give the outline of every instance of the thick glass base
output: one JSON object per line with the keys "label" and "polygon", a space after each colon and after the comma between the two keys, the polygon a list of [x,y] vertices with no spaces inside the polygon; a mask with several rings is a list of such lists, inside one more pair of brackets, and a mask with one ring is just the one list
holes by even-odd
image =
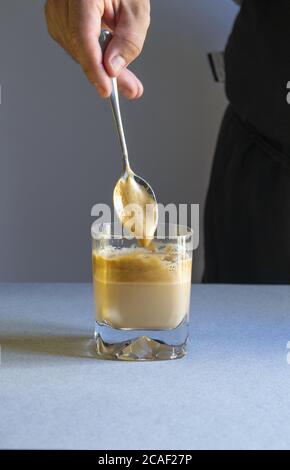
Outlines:
{"label": "thick glass base", "polygon": [[188,329],[188,325],[185,321],[177,328],[169,330],[127,330],[115,329],[109,326],[96,322],[95,332],[96,352],[98,358],[113,360],[136,361],[143,361],[168,360],[180,358],[185,355],[187,350]]}

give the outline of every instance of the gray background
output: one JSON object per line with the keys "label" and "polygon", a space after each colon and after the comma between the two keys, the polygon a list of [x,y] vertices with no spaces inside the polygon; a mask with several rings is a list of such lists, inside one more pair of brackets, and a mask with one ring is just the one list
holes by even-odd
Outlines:
{"label": "gray background", "polygon": [[[2,102],[0,108],[0,281],[88,281],[90,277],[90,243],[91,207],[98,202],[111,203],[112,190],[121,170],[120,154],[113,127],[108,103],[99,99],[79,68],[47,35],[43,14],[43,1],[27,0],[2,0],[0,15],[0,81],[2,89]],[[150,181],[161,203],[200,203],[203,210],[213,152],[220,121],[226,103],[223,87],[214,83],[207,62],[206,53],[210,50],[223,48],[238,8],[229,0],[152,0],[152,24],[144,52],[133,68],[145,84],[144,98],[138,102],[122,102],[132,164],[135,171]],[[194,280],[200,280],[203,263],[202,237],[201,245],[195,257]]]}

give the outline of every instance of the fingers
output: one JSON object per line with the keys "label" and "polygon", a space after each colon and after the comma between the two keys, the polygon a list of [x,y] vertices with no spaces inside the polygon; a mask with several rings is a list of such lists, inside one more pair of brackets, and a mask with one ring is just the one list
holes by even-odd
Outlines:
{"label": "fingers", "polygon": [[132,72],[127,69],[123,69],[121,73],[118,78],[118,87],[121,93],[128,99],[137,99],[141,97],[143,93],[143,86],[141,82]]}
{"label": "fingers", "polygon": [[102,11],[100,10],[99,3],[94,0],[90,1],[74,0],[69,0],[69,25],[71,41],[73,52],[83,69],[89,80],[96,88],[99,94],[105,98],[109,96],[111,92],[111,81],[103,65],[102,51],[99,42],[99,37],[101,26],[101,21]]}
{"label": "fingers", "polygon": [[147,32],[150,22],[150,4],[149,0],[132,0],[129,2],[121,2],[116,25],[114,31],[114,35],[105,52],[104,59],[104,63],[106,70],[111,77],[115,77],[119,75],[123,69],[137,57],[142,50]]}
{"label": "fingers", "polygon": [[110,96],[111,92],[111,80],[103,66],[102,59],[102,53],[99,44],[96,40],[95,33],[93,34],[83,34],[79,37],[77,57],[88,79],[95,87],[101,97],[106,98]]}
{"label": "fingers", "polygon": [[[150,20],[150,0],[46,0],[45,13],[49,33],[82,67],[89,81],[94,85],[101,97],[105,98],[110,96],[112,88],[111,83],[111,76],[119,76],[118,83],[120,91],[129,99],[139,98],[143,92],[143,85],[133,73],[126,69],[127,65],[137,57],[142,49]],[[114,31],[114,35],[103,56],[99,42],[99,37],[102,19]]]}

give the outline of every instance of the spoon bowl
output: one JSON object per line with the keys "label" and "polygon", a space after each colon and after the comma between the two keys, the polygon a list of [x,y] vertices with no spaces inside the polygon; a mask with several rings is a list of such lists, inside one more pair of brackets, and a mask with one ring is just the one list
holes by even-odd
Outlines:
{"label": "spoon bowl", "polygon": [[113,195],[113,199],[114,207],[119,219],[126,230],[135,237],[141,246],[149,246],[156,230],[158,219],[158,207],[153,189],[146,180],[132,172],[123,174],[116,184]]}

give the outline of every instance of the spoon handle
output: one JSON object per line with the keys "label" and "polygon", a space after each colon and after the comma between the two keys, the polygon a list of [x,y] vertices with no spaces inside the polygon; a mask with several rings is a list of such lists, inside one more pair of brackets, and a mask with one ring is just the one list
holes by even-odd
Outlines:
{"label": "spoon handle", "polygon": [[121,147],[122,151],[123,159],[124,170],[129,171],[130,167],[129,163],[127,146],[123,127],[121,114],[120,109],[118,90],[117,82],[117,78],[112,78],[112,93],[110,97],[110,102],[112,111],[114,118]]}
{"label": "spoon handle", "polygon": [[[124,171],[130,172],[130,168],[128,156],[128,152],[126,142],[122,120],[120,108],[118,88],[117,82],[117,78],[113,77],[112,80],[112,92],[110,98],[110,102],[113,115],[118,135],[118,136],[122,151]],[[106,30],[101,30],[100,41],[103,52],[104,51],[112,37],[112,34]]]}

